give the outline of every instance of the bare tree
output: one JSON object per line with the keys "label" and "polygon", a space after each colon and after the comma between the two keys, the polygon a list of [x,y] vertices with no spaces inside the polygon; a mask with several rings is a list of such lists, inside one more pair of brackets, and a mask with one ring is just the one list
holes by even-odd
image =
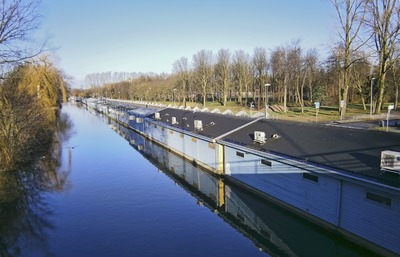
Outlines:
{"label": "bare tree", "polygon": [[280,99],[281,103],[283,100],[284,108],[284,112],[288,111],[287,110],[286,105],[287,107],[287,78],[288,76],[286,62],[286,49],[283,47],[276,47],[271,53],[270,61],[271,67],[271,73],[272,79],[271,83],[273,88],[277,88],[278,92],[279,90],[281,95]]}
{"label": "bare tree", "polygon": [[289,48],[287,55],[287,64],[289,71],[290,76],[289,77],[294,87],[296,97],[296,101],[300,104],[302,115],[304,112],[304,87],[308,72],[307,62],[303,56],[303,50],[300,45],[300,40],[295,40]]}
{"label": "bare tree", "polygon": [[319,63],[319,54],[317,50],[318,49],[313,48],[308,50],[306,57],[307,68],[309,73],[308,74],[308,86],[310,95],[309,97],[310,101],[313,101],[313,90],[314,82],[316,79]]}
{"label": "bare tree", "polygon": [[[360,96],[364,111],[365,110],[367,110],[366,105],[366,99],[368,96],[366,93],[365,86],[366,82],[370,81],[371,77],[367,77],[370,75],[371,67],[371,65],[367,60],[366,58],[359,58],[359,61],[355,62],[353,66],[352,65],[350,81],[353,85],[353,86],[357,91],[359,96]],[[362,54],[366,55],[362,52],[357,53]],[[370,93],[370,90],[366,91]]]}
{"label": "bare tree", "polygon": [[193,58],[192,63],[194,71],[194,78],[195,82],[199,85],[202,91],[203,99],[203,106],[205,106],[206,102],[207,90],[209,90],[209,85],[212,75],[213,68],[212,63],[212,56],[213,56],[211,51],[202,50],[193,55]]}
{"label": "bare tree", "polygon": [[221,49],[217,54],[217,60],[215,66],[214,65],[215,76],[217,83],[221,86],[223,99],[223,105],[226,106],[227,102],[227,98],[229,87],[229,86],[231,79],[231,64],[230,66],[231,53],[226,49]]}
{"label": "bare tree", "polygon": [[239,93],[238,100],[239,104],[240,103],[242,102],[242,98],[244,79],[244,69],[245,69],[244,65],[246,53],[242,50],[239,50],[234,53],[233,58],[232,68],[233,78],[234,83],[237,84],[237,88]]}
{"label": "bare tree", "polygon": [[369,21],[368,25],[371,27],[373,34],[376,52],[379,58],[379,75],[377,79],[378,95],[377,105],[375,113],[379,115],[383,104],[383,98],[385,91],[385,80],[386,74],[400,57],[398,52],[397,43],[399,37],[400,27],[400,8],[396,0],[373,0],[369,2]]}
{"label": "bare tree", "polygon": [[173,64],[173,72],[177,75],[182,86],[183,104],[183,106],[187,107],[186,106],[186,90],[189,83],[189,72],[188,59],[185,57],[181,57],[180,59],[176,60]]}
{"label": "bare tree", "polygon": [[2,0],[0,8],[0,64],[10,64],[23,61],[38,55],[43,51],[47,41],[45,41],[39,44],[32,39],[32,32],[36,30],[39,26],[41,16],[39,10],[40,0],[31,0],[27,1],[23,0]]}
{"label": "bare tree", "polygon": [[354,57],[356,52],[365,44],[368,39],[360,40],[360,32],[364,24],[367,11],[367,5],[369,0],[330,0],[334,6],[339,19],[340,27],[337,32],[340,40],[338,43],[339,47],[335,47],[336,50],[343,50],[338,53],[343,61],[341,68],[343,71],[343,86],[342,84],[343,91],[341,97],[344,102],[342,113],[345,116],[348,98],[350,70],[350,67],[358,60]]}
{"label": "bare tree", "polygon": [[267,53],[265,49],[260,47],[255,47],[254,52],[252,60],[254,72],[255,77],[257,78],[255,82],[255,87],[257,87],[258,85],[259,99],[262,92],[262,88],[264,88],[265,80],[266,82],[267,70],[267,63],[268,65],[267,58]]}

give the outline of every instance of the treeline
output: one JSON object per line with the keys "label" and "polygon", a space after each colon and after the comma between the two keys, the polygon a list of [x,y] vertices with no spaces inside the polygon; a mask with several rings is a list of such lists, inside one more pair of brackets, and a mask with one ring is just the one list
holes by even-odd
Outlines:
{"label": "treeline", "polygon": [[[279,46],[269,51],[261,47],[255,48],[252,55],[240,50],[233,53],[226,49],[221,49],[216,54],[210,51],[202,50],[193,55],[191,63],[186,57],[182,57],[173,63],[173,74],[111,72],[86,75],[86,82],[90,81],[90,88],[84,91],[86,97],[107,97],[148,101],[172,101],[175,93],[175,100],[185,105],[186,101],[199,101],[206,106],[206,100],[219,101],[225,105],[229,101],[234,101],[246,105],[260,96],[262,101],[265,101],[265,89],[267,88],[269,101],[285,105],[290,102],[302,107],[308,104],[318,101],[325,105],[338,105],[342,99],[343,88],[340,61],[334,54],[323,60],[316,49],[306,49],[301,46],[299,41],[295,41],[290,44]],[[348,91],[348,103],[362,103],[365,109],[371,98],[371,70],[376,75],[378,67],[366,58],[355,61],[352,65],[350,80],[351,86]],[[398,78],[395,76],[400,67],[396,64],[388,74],[386,80],[387,89],[384,98],[386,102],[397,102],[398,88]],[[378,95],[377,81],[373,80],[375,87],[373,94]],[[113,78],[121,78],[121,80],[113,80]],[[75,89],[75,93],[81,92]],[[266,88],[265,84],[269,84]]]}
{"label": "treeline", "polygon": [[295,104],[302,108],[307,104],[312,104],[317,101],[325,105],[337,105],[345,111],[348,103],[362,103],[365,107],[373,99],[374,112],[378,114],[383,108],[385,103],[394,102],[396,109],[398,104],[398,95],[399,47],[398,42],[400,23],[398,12],[400,5],[394,0],[350,0],[344,1],[330,0],[337,13],[338,21],[337,41],[323,58],[316,48],[305,49],[299,39],[268,50],[262,47],[256,47],[251,55],[241,50],[233,52],[222,48],[216,53],[204,50],[195,53],[190,60],[186,57],[179,58],[172,65],[172,73],[168,74],[111,72],[86,75],[86,84],[91,88],[82,93],[88,96],[98,96],[151,101],[170,101],[175,96],[184,106],[187,101],[200,101],[205,106],[207,100],[218,101],[225,105],[229,101],[236,101],[241,104],[248,105],[250,101],[259,100],[265,101],[265,95],[269,95],[267,100],[282,104],[285,110],[288,103]]}

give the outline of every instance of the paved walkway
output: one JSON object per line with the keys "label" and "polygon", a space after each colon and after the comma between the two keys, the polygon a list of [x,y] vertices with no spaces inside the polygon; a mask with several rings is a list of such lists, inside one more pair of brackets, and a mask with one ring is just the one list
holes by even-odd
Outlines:
{"label": "paved walkway", "polygon": [[[387,113],[383,113],[379,115],[374,115],[370,116],[369,114],[354,116],[349,116],[342,120],[333,120],[335,121],[326,122],[327,125],[332,125],[345,127],[349,127],[363,129],[375,129],[379,127],[381,127],[380,126],[379,122],[383,120],[386,121],[387,119]],[[400,120],[400,111],[396,110],[398,111],[391,111],[389,119],[392,120],[396,120],[394,119]],[[400,127],[391,127],[389,126],[388,130],[391,132],[399,132],[400,134]]]}

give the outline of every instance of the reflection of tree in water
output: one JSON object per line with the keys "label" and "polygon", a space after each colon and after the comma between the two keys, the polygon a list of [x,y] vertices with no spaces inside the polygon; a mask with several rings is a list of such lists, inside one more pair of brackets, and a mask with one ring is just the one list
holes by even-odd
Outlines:
{"label": "reflection of tree in water", "polygon": [[68,183],[68,178],[70,171],[70,162],[67,171],[60,170],[61,163],[62,143],[69,139],[72,134],[72,124],[66,114],[62,114],[57,124],[57,131],[53,143],[45,154],[42,152],[39,159],[35,164],[12,170],[7,170],[0,173],[0,256],[18,256],[23,255],[24,251],[38,251],[47,256],[51,255],[47,243],[48,232],[54,228],[52,224],[49,220],[53,212],[53,208],[50,202],[49,195],[45,193],[56,191],[59,192],[66,190],[71,186]]}

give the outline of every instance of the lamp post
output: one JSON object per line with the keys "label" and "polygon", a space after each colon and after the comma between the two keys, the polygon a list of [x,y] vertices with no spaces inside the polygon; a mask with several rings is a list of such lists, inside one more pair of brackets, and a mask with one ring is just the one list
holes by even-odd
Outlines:
{"label": "lamp post", "polygon": [[371,78],[371,100],[370,113],[371,118],[373,114],[373,80],[375,80],[375,78]]}
{"label": "lamp post", "polygon": [[267,89],[269,85],[270,87],[270,84],[265,84],[265,118],[268,119],[268,100]]}

